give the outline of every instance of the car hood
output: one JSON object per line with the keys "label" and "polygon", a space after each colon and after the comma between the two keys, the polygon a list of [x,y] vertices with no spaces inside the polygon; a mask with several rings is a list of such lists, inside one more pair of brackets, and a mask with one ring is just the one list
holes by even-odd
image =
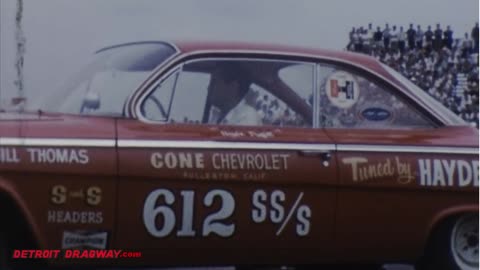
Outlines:
{"label": "car hood", "polygon": [[75,138],[80,139],[84,138],[99,139],[115,139],[115,119],[110,117],[88,116],[73,115],[56,113],[48,113],[41,111],[30,111],[18,112],[9,111],[5,112],[0,112],[0,137],[19,137],[42,138]]}
{"label": "car hood", "polygon": [[0,112],[0,121],[33,120],[48,120],[63,119],[62,115],[60,114],[49,113],[45,113],[41,111],[26,111],[22,112],[14,111],[2,111],[4,112]]}

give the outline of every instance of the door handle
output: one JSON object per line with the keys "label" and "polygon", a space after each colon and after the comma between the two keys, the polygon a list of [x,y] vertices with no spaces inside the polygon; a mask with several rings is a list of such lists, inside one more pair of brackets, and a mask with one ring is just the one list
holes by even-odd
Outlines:
{"label": "door handle", "polygon": [[329,150],[301,150],[299,151],[301,156],[312,157],[318,157],[322,159],[322,162],[323,166],[328,167],[330,164],[331,156],[332,158],[331,151]]}

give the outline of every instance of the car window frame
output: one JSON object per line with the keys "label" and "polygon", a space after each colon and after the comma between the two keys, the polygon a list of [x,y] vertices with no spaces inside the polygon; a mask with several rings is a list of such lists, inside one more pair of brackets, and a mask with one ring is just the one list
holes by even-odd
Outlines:
{"label": "car window frame", "polygon": [[[302,62],[310,64],[328,63],[348,68],[363,74],[367,74],[366,78],[371,76],[375,78],[380,82],[399,92],[400,97],[401,96],[419,111],[424,113],[434,123],[436,128],[448,126],[448,120],[436,112],[426,104],[421,104],[415,101],[415,95],[407,91],[405,86],[389,75],[388,70],[384,74],[369,67],[365,67],[360,63],[333,56],[319,55],[307,52],[303,53],[296,53],[277,51],[238,49],[221,49],[217,50],[201,50],[189,52],[181,52],[181,50],[170,59],[159,66],[146,81],[142,83],[140,87],[132,93],[127,110],[129,117],[145,123],[158,124],[157,122],[146,119],[140,114],[140,104],[143,98],[147,95],[151,85],[166,76],[169,72],[180,64],[188,60],[197,58],[210,56],[215,57],[242,58],[269,59],[278,60]],[[315,125],[315,118],[313,118],[314,123],[313,128],[323,128],[319,124]],[[317,92],[318,85],[315,85],[314,98]],[[378,68],[382,68],[380,62]],[[312,110],[316,110],[315,105]]]}
{"label": "car window frame", "polygon": [[167,106],[166,114],[167,118],[162,120],[153,120],[149,119],[142,114],[144,113],[141,113],[142,117],[148,121],[151,121],[160,123],[164,122],[167,123],[168,121],[168,117],[170,114],[171,108],[173,101],[175,93],[175,90],[178,82],[178,78],[180,73],[183,69],[183,64],[182,64],[175,67],[165,74],[165,76],[162,76],[160,80],[154,81],[148,89],[148,94],[144,96],[144,97],[139,104],[139,105],[141,112],[143,112],[141,108],[145,103],[148,99],[148,98],[155,90],[158,87],[172,76],[177,76],[175,79]]}
{"label": "car window frame", "polygon": [[[149,83],[150,84],[140,95],[135,107],[135,111],[137,112],[137,118],[142,122],[152,124],[170,124],[169,121],[170,116],[169,114],[166,120],[152,120],[147,118],[143,115],[141,107],[152,92],[155,91],[156,87],[171,76],[176,72],[181,72],[186,64],[199,61],[210,60],[214,61],[233,60],[243,61],[288,62],[298,64],[310,65],[312,69],[312,84],[313,90],[312,94],[314,98],[318,95],[317,74],[317,59],[312,59],[306,60],[296,57],[281,56],[265,54],[240,54],[236,53],[229,55],[220,53],[207,55],[201,54],[195,54],[190,57],[182,57],[166,68],[168,69]],[[312,104],[312,125],[308,127],[296,127],[290,126],[286,128],[293,128],[316,129],[320,128],[315,118],[316,104]],[[171,96],[168,112],[170,114],[175,89],[174,89]],[[203,126],[210,126],[213,124],[202,123]],[[249,126],[252,127],[270,127],[262,125],[260,126]],[[237,125],[228,125],[231,126],[239,126]],[[294,89],[291,90],[296,93]]]}

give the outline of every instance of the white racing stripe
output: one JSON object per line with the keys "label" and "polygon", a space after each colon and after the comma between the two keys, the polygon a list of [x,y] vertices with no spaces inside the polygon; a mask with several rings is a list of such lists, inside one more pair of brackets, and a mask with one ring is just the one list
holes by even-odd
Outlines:
{"label": "white racing stripe", "polygon": [[349,145],[345,144],[337,145],[337,151],[341,151],[345,152],[347,151],[362,152],[384,152],[407,153],[432,153],[455,154],[479,154],[479,148],[463,147],[447,147],[439,146],[441,147],[433,146],[410,146],[388,145],[363,145],[355,144]]}
{"label": "white racing stripe", "polygon": [[113,139],[77,139],[55,138],[26,138],[0,137],[0,146],[39,146],[62,147],[107,147],[132,148],[168,148],[191,149],[256,150],[280,150],[303,151],[326,151],[349,152],[384,152],[407,153],[427,153],[450,154],[479,154],[479,149],[470,147],[420,146],[379,145],[351,144],[340,144],[336,146],[332,144],[298,143],[286,143],[276,142],[272,143],[262,142],[237,142],[215,141],[168,140],[118,140],[118,143]]}
{"label": "white racing stripe", "polygon": [[235,142],[213,141],[168,141],[146,140],[119,140],[117,145],[121,148],[183,148],[206,149],[226,149],[241,150],[245,149],[256,150],[328,150],[335,151],[335,144],[310,144],[288,143],[268,143],[246,142]]}
{"label": "white racing stripe", "polygon": [[207,149],[229,149],[240,150],[244,149],[273,150],[292,150],[305,151],[312,150],[343,151],[366,152],[389,152],[412,153],[433,153],[456,154],[479,154],[479,148],[461,147],[449,147],[427,146],[409,146],[387,145],[371,145],[349,144],[340,144],[335,147],[335,144],[281,143],[268,143],[246,142],[230,142],[208,141],[179,141],[173,140],[169,141],[153,140],[119,140],[117,145],[121,148],[184,148]]}
{"label": "white racing stripe", "polygon": [[20,138],[4,137],[0,137],[0,146],[40,146],[63,147],[115,147],[115,140],[105,139],[76,139],[54,138]]}

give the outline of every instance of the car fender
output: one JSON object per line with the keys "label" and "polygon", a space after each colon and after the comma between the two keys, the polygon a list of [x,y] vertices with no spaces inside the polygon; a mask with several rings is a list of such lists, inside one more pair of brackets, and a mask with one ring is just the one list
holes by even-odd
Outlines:
{"label": "car fender", "polygon": [[42,234],[38,225],[31,212],[29,211],[24,199],[20,194],[11,180],[9,180],[4,177],[0,176],[0,194],[5,195],[6,199],[8,199],[12,201],[15,206],[16,204],[17,210],[25,220],[27,224],[28,228],[31,232],[36,245],[39,248],[45,247],[46,242]]}
{"label": "car fender", "polygon": [[477,213],[479,212],[479,208],[478,204],[461,204],[463,205],[458,205],[444,209],[436,214],[428,225],[426,232],[426,239],[424,240],[428,240],[432,233],[435,228],[444,221],[449,218],[454,216],[463,214],[468,213]]}

